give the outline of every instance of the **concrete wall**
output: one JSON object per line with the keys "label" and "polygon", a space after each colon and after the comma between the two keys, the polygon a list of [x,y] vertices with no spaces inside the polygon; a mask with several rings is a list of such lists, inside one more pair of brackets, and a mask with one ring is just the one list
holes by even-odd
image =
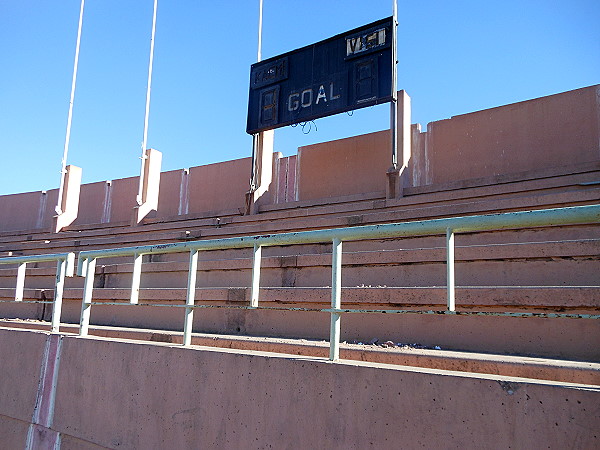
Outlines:
{"label": "concrete wall", "polygon": [[391,165],[390,131],[381,131],[364,135],[301,147],[298,151],[298,200],[312,200],[325,198],[346,196],[355,194],[372,193],[384,194],[386,189],[386,181],[385,174]]}
{"label": "concrete wall", "polygon": [[[495,448],[597,448],[600,419],[597,413],[600,396],[599,387],[489,375],[484,375],[352,361],[328,362],[320,358],[202,347],[186,348],[165,344],[53,335],[41,332],[1,329],[0,334],[0,355],[5,363],[0,366],[0,430],[6,448],[24,448],[28,430],[35,448],[49,448],[60,436],[61,448],[122,448],[126,449],[245,448],[488,448],[492,442]],[[15,358],[14,349],[18,347],[28,358]]]}
{"label": "concrete wall", "polygon": [[298,159],[296,155],[293,155],[288,157],[279,157],[274,160],[274,180],[273,185],[275,189],[273,193],[273,203],[284,203],[296,201],[298,200],[298,186],[297,175],[298,169],[297,163]]}
{"label": "concrete wall", "polygon": [[572,91],[453,117],[449,119],[428,123],[425,137],[425,150],[413,155],[422,160],[413,162],[421,168],[420,178],[430,184],[436,184],[462,180],[566,166],[600,160],[600,86],[597,85]]}
{"label": "concrete wall", "polygon": [[[409,173],[405,186],[420,186],[493,177],[498,175],[535,173],[550,168],[567,168],[579,164],[600,161],[600,86],[597,85],[568,92],[457,116],[444,120],[429,123],[424,133],[419,125],[412,125],[412,155],[408,165]],[[302,147],[298,150],[298,200],[310,200],[374,192],[385,192],[385,174],[391,163],[389,132],[384,131]]]}
{"label": "concrete wall", "polygon": [[182,214],[187,214],[189,211],[189,169],[180,169],[161,173],[158,208],[162,217],[173,217]]}
{"label": "concrete wall", "polygon": [[194,213],[235,209],[244,209],[245,203],[245,194],[249,189],[249,182],[251,174],[251,157],[208,165],[190,168],[190,189],[189,212]]}
{"label": "concrete wall", "polygon": [[76,225],[82,224],[101,223],[110,220],[110,216],[104,218],[106,207],[111,205],[105,205],[105,201],[110,199],[112,185],[105,181],[81,185],[80,198],[78,216],[74,223]]}
{"label": "concrete wall", "polygon": [[50,191],[41,191],[0,196],[0,232],[5,231],[37,229],[42,228],[50,228],[52,221],[52,217],[56,214],[54,210],[57,202],[58,188]]}
{"label": "concrete wall", "polygon": [[[163,172],[161,176],[158,211],[152,217],[173,217],[180,215],[243,209],[245,204],[245,193],[249,188],[251,157],[231,161],[179,170]],[[85,184],[81,186],[78,216],[72,226],[105,223],[130,222],[138,188],[138,176],[121,179]],[[0,196],[0,232],[23,230],[47,229],[51,226],[57,199],[58,189],[45,192],[33,192]]]}
{"label": "concrete wall", "polygon": [[[419,125],[412,125],[412,154],[403,186],[441,185],[445,183],[520,173],[525,178],[545,169],[562,168],[567,174],[570,166],[600,161],[600,85],[589,87],[541,98],[462,115],[428,124],[426,132],[421,132]],[[282,158],[275,154],[274,179],[270,189],[261,201],[261,205],[294,201],[309,201],[362,194],[386,195],[386,173],[391,165],[391,156],[389,130],[377,132],[299,148],[297,157]],[[162,173],[158,211],[154,216],[164,218],[187,214],[243,210],[250,176],[251,158],[235,160]],[[73,225],[130,221],[138,187],[138,177],[112,180],[108,186],[104,181],[81,186],[79,216]],[[0,231],[26,230],[50,228],[57,194],[54,189],[46,194],[39,192],[0,196]]]}

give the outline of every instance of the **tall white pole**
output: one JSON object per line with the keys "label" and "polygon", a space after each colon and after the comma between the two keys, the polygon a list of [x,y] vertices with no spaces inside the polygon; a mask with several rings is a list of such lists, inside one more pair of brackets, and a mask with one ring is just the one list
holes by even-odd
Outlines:
{"label": "tall white pole", "polygon": [[390,123],[391,135],[392,157],[392,167],[397,170],[398,164],[398,153],[397,112],[397,38],[396,34],[397,28],[397,0],[392,0],[393,5],[392,40],[392,56],[393,60],[392,71],[392,100],[390,104]]}
{"label": "tall white pole", "polygon": [[150,55],[148,73],[146,101],[144,125],[143,138],[141,146],[141,165],[139,187],[138,194],[136,199],[138,205],[143,205],[143,188],[145,173],[145,164],[146,156],[147,138],[149,115],[152,74],[153,62],[154,44],[156,23],[157,7],[157,0],[154,0],[154,4],[152,28],[150,50]]}
{"label": "tall white pole", "polygon": [[[252,160],[252,170],[250,184],[250,190],[253,191],[256,189],[256,181],[257,174],[256,161],[258,149],[260,132],[253,135]],[[262,59],[262,28],[263,6],[263,0],[259,0],[259,12],[258,35],[257,62],[260,62]]]}
{"label": "tall white pole", "polygon": [[72,119],[72,115],[77,74],[82,25],[85,0],[81,0],[76,48],[73,72],[72,83],[68,116],[66,134],[63,155],[61,163],[61,178],[57,203],[55,210],[59,216],[62,212],[62,199],[66,174],[66,165],[70,140],[70,135]]}
{"label": "tall white pole", "polygon": [[263,6],[263,0],[259,0],[259,14],[258,35],[258,43],[257,58],[257,62],[260,62],[262,59],[262,28]]}

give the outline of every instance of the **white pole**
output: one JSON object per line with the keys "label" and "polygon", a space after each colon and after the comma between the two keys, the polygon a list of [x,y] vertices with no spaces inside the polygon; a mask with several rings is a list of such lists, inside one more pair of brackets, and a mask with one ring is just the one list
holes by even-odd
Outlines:
{"label": "white pole", "polygon": [[392,38],[392,56],[393,60],[392,71],[392,100],[390,104],[390,123],[391,135],[392,157],[392,166],[395,170],[398,166],[398,151],[397,116],[397,38],[396,34],[397,26],[397,0],[392,0],[393,5]]}
{"label": "white pole", "polygon": [[446,234],[447,260],[447,305],[448,311],[455,311],[455,255],[454,232],[451,228],[448,228]]}
{"label": "white pole", "polygon": [[259,0],[259,15],[258,36],[258,43],[257,58],[257,62],[260,62],[262,59],[262,28],[263,6],[263,0]]}
{"label": "white pole", "polygon": [[[253,191],[256,189],[256,154],[258,151],[258,142],[260,133],[252,135],[252,173],[250,176],[250,190]],[[256,62],[262,61],[262,4],[263,0],[258,0],[258,49],[256,53]]]}
{"label": "white pole", "polygon": [[62,212],[62,197],[64,188],[66,173],[66,164],[70,140],[70,134],[72,119],[72,115],[77,74],[82,25],[85,0],[81,0],[76,48],[73,72],[71,93],[67,124],[66,134],[63,155],[61,163],[61,178],[57,203],[55,210],[59,216]]}
{"label": "white pole", "polygon": [[[256,163],[257,154],[259,142],[259,137],[261,133],[253,134],[252,161],[252,170],[250,184],[250,190],[253,191],[257,188],[256,184],[257,182],[256,178],[257,174]],[[259,0],[259,12],[258,35],[257,62],[260,62],[262,59],[262,28],[263,6],[263,0]]]}
{"label": "white pole", "polygon": [[[332,242],[332,285],[331,310],[337,310],[341,309],[341,292],[342,258],[342,241],[338,238],[334,238]],[[339,359],[339,347],[341,330],[340,317],[340,313],[332,311],[330,315],[330,353],[329,358],[331,361],[335,361]]]}
{"label": "white pole", "polygon": [[187,346],[191,345],[192,337],[193,323],[195,298],[196,282],[198,267],[198,259],[199,251],[192,249],[190,252],[188,274],[188,281],[186,299],[184,326],[183,346]]}
{"label": "white pole", "polygon": [[262,250],[262,246],[255,244],[253,254],[252,274],[251,295],[250,306],[254,307],[258,307],[259,298],[260,280],[261,258]]}
{"label": "white pole", "polygon": [[153,20],[152,27],[149,64],[145,113],[143,139],[141,147],[141,166],[138,195],[136,200],[138,205],[143,205],[143,190],[145,166],[147,141],[147,137],[149,116],[150,100],[152,76],[154,45],[156,23],[157,7],[157,0],[154,0]]}

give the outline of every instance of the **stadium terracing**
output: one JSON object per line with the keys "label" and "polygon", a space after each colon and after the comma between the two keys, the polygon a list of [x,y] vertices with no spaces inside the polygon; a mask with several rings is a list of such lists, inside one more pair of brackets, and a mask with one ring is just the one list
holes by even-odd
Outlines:
{"label": "stadium terracing", "polygon": [[135,209],[138,177],[79,185],[75,168],[61,200],[69,220],[59,224],[52,206],[58,202],[58,189],[0,196],[0,354],[0,431],[4,447],[61,448],[452,448],[457,447],[598,448],[600,427],[600,89],[598,85],[428,123],[425,130],[410,121],[410,98],[399,92],[401,168],[390,171],[389,130],[299,148],[296,156],[273,155],[271,172],[262,174],[263,192],[248,203],[249,158],[160,173],[159,151],[147,151],[156,164],[148,172],[144,191],[158,201],[143,217]]}

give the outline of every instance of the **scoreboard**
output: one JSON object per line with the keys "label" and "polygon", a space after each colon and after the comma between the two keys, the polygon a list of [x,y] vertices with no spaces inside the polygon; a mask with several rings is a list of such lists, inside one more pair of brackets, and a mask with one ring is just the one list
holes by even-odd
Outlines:
{"label": "scoreboard", "polygon": [[307,46],[251,65],[247,126],[246,130],[249,134],[293,124],[390,101],[392,97],[393,56],[392,43],[396,39],[393,18],[389,17]]}

